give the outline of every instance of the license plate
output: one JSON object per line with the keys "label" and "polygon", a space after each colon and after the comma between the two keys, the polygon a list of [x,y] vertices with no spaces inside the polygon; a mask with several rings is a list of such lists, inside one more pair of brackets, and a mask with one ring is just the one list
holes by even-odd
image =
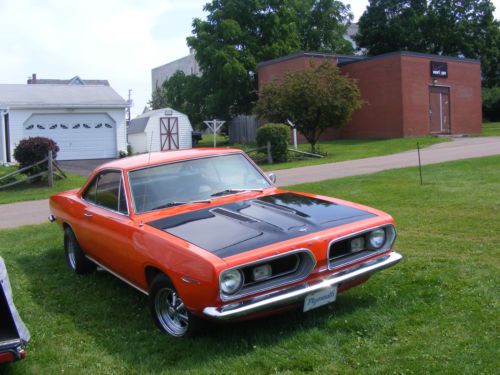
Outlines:
{"label": "license plate", "polygon": [[306,296],[304,303],[303,311],[305,312],[316,308],[330,303],[336,301],[337,290],[337,286],[332,286],[312,293]]}

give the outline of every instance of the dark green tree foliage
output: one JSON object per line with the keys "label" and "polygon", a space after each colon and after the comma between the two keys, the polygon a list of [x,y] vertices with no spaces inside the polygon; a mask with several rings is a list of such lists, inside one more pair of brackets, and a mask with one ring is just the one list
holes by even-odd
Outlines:
{"label": "dark green tree foliage", "polygon": [[352,15],[349,7],[338,1],[324,0],[296,0],[293,6],[294,10],[294,17],[298,28],[301,50],[306,51],[333,52],[343,54],[351,54],[353,51],[351,43],[344,38],[347,28],[348,23],[352,20]]}
{"label": "dark green tree foliage", "polygon": [[483,110],[483,118],[488,121],[496,122],[500,122],[500,86],[496,86],[498,87],[483,88],[482,92]]}
{"label": "dark green tree foliage", "polygon": [[164,108],[166,108],[168,105],[166,97],[166,93],[162,86],[159,86],[154,90],[152,94],[152,98],[149,102],[149,106],[154,110]]}
{"label": "dark green tree foliage", "polygon": [[177,71],[162,85],[166,94],[166,99],[169,106],[186,114],[189,118],[193,126],[199,129],[203,127],[204,113],[204,105],[205,98],[203,86],[204,82],[200,77],[193,75],[186,75],[181,71]]}
{"label": "dark green tree foliage", "polygon": [[349,121],[353,112],[362,106],[359,89],[355,81],[341,74],[335,63],[325,62],[304,71],[294,71],[286,73],[281,81],[268,84],[261,90],[256,108],[256,112],[259,116],[275,122],[285,122],[289,119],[309,142],[313,151],[320,136],[329,128],[340,128]]}
{"label": "dark green tree foliage", "polygon": [[359,32],[355,38],[359,46],[367,49],[368,55],[376,55],[388,52],[401,50],[424,51],[427,49],[424,33],[424,26],[427,10],[427,0],[370,0],[369,6],[359,20]]}
{"label": "dark green tree foliage", "polygon": [[204,117],[204,91],[202,87],[203,83],[200,77],[193,75],[187,75],[181,71],[177,71],[154,92],[152,100],[150,103],[152,109],[156,109],[168,107],[172,108],[186,114],[189,118],[192,125],[198,129],[202,128]]}
{"label": "dark green tree foliage", "polygon": [[214,0],[203,7],[208,13],[206,22],[196,18],[193,22],[193,36],[188,38],[188,45],[196,50],[196,58],[203,73],[205,95],[205,116],[228,119],[235,115],[250,113],[257,98],[256,91],[256,79],[257,63],[263,61],[297,52],[304,49],[346,53],[349,49],[342,36],[351,17],[345,5],[339,1],[331,0]]}
{"label": "dark green tree foliage", "polygon": [[274,162],[286,162],[288,159],[288,148],[291,134],[290,127],[284,124],[267,124],[257,129],[256,138],[258,148],[259,147],[265,147],[269,141],[271,144],[271,152]]}
{"label": "dark green tree foliage", "polygon": [[359,21],[359,33],[356,38],[358,45],[367,50],[368,55],[373,55],[402,50],[481,59],[483,76],[485,86],[494,86],[499,84],[500,78],[499,64],[500,56],[500,22],[494,19],[494,7],[491,0],[370,0],[369,6]]}

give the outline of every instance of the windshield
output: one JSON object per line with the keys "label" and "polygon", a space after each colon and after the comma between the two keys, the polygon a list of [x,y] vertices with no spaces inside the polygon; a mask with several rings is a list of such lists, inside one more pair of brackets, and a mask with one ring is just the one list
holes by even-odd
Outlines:
{"label": "windshield", "polygon": [[129,179],[135,212],[140,213],[194,201],[199,203],[208,202],[215,197],[250,190],[261,190],[271,185],[258,170],[241,154],[232,154],[184,161],[149,167],[129,172]]}

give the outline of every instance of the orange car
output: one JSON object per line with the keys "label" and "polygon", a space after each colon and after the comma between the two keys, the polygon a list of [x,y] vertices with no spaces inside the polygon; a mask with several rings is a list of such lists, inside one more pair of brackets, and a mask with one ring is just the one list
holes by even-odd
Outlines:
{"label": "orange car", "polygon": [[403,256],[391,250],[396,236],[392,216],[375,209],[333,198],[278,189],[274,184],[274,176],[264,174],[242,151],[233,149],[193,149],[139,155],[110,162],[97,168],[82,188],[57,194],[50,198],[51,221],[57,221],[64,230],[64,246],[68,266],[75,272],[81,274],[92,272],[99,266],[149,296],[149,306],[155,322],[161,330],[177,338],[194,333],[205,319],[221,321],[251,318],[301,306],[304,312],[332,302],[340,292],[366,281],[373,273],[396,264]]}

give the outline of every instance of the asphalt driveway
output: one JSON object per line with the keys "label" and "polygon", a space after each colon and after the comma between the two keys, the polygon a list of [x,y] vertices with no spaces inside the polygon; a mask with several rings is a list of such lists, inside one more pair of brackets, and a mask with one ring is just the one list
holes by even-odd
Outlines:
{"label": "asphalt driveway", "polygon": [[88,177],[93,170],[97,167],[114,159],[89,159],[85,160],[72,160],[58,161],[59,166],[65,171],[84,177]]}

